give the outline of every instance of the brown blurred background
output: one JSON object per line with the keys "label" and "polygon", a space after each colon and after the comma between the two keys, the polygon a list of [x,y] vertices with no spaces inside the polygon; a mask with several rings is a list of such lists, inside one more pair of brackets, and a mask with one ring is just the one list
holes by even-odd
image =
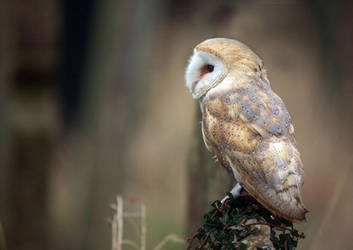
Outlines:
{"label": "brown blurred background", "polygon": [[[139,199],[147,206],[147,235],[148,249],[152,249],[166,234],[173,233],[185,236],[197,226],[210,200],[220,199],[230,187],[229,177],[211,161],[200,141],[200,133],[196,114],[197,106],[184,85],[184,68],[195,44],[211,37],[228,37],[243,41],[264,59],[273,89],[282,97],[293,118],[297,139],[305,167],[306,180],[303,190],[304,200],[310,211],[308,222],[298,226],[308,235],[298,249],[353,249],[353,170],[352,139],[353,115],[353,2],[348,0],[260,0],[256,1],[234,0],[132,0],[2,0],[0,12],[0,221],[8,249],[24,250],[41,249],[111,249],[111,231],[107,219],[113,215],[110,205],[118,194]],[[165,249],[184,249],[183,245],[171,244]]]}

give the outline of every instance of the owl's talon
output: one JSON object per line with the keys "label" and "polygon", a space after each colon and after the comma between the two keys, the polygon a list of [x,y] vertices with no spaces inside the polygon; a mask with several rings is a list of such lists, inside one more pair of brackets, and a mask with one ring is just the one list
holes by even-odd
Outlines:
{"label": "owl's talon", "polygon": [[[238,182],[232,189],[230,192],[234,198],[238,197],[240,194],[240,192],[242,188],[240,184]],[[228,195],[224,197],[221,201],[222,205],[227,199],[231,198]]]}
{"label": "owl's talon", "polygon": [[221,201],[222,206],[228,198],[229,200],[229,196],[227,196],[229,195],[225,196]]}

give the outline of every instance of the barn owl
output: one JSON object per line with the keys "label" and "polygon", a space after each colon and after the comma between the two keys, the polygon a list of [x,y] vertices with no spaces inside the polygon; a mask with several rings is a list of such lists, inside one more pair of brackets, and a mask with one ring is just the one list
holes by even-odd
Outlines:
{"label": "barn owl", "polygon": [[294,130],[289,113],[280,97],[273,92],[261,59],[254,52],[241,42],[235,40],[220,38],[215,38],[204,41],[196,46],[188,64],[185,75],[186,85],[194,98],[199,100],[202,113],[202,134],[205,145],[210,152],[214,153],[221,165],[229,171],[237,183],[230,192],[236,197],[242,187],[260,203],[274,214],[295,222],[303,221],[307,212],[302,200],[300,191],[303,184],[303,166],[294,136]]}

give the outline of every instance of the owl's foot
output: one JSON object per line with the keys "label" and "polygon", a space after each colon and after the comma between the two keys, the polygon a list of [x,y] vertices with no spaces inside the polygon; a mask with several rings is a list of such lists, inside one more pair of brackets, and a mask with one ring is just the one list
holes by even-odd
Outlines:
{"label": "owl's foot", "polygon": [[[234,198],[238,197],[242,188],[240,184],[238,182],[232,189],[230,192]],[[221,201],[222,204],[229,198],[228,195],[224,197]]]}

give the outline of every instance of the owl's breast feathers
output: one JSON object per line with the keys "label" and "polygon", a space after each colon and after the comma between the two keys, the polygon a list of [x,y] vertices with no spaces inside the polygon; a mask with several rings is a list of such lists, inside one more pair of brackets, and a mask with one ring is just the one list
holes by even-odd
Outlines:
{"label": "owl's breast feathers", "polygon": [[303,182],[303,167],[294,137],[294,129],[292,125],[290,116],[282,100],[273,92],[265,75],[259,74],[252,80],[243,84],[238,84],[234,87],[216,91],[204,98],[202,102],[203,110],[202,133],[207,148],[215,154],[222,165],[227,168],[232,168],[238,182],[255,198],[264,206],[275,214],[290,220],[299,222],[305,219],[306,210],[303,204],[300,192]]}

